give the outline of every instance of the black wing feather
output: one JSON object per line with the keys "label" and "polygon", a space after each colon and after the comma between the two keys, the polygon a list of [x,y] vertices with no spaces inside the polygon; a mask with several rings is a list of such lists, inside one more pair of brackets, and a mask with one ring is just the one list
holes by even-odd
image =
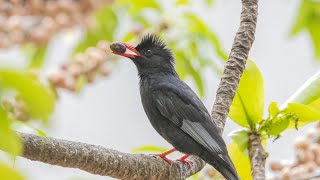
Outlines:
{"label": "black wing feather", "polygon": [[207,157],[203,157],[205,161],[211,164],[227,178],[231,180],[238,180],[239,178],[232,162],[228,154],[225,143],[222,138],[216,125],[212,122],[211,117],[206,108],[196,94],[192,90],[191,88],[181,81],[176,81],[172,83],[158,83],[158,89],[153,91],[153,99],[157,108],[160,113],[192,138],[206,149],[214,158]]}
{"label": "black wing feather", "polygon": [[[170,88],[170,91],[155,91],[154,97],[156,100],[156,104],[159,111],[164,116],[190,136],[209,151],[216,154],[226,154],[226,146],[223,140],[219,134],[218,135],[219,131],[211,121],[211,118],[201,101],[197,99],[197,101],[191,100],[195,95],[191,95],[191,93],[189,97],[181,97],[175,88]],[[199,101],[202,103],[196,107],[192,104],[188,102],[188,98],[192,103]],[[225,160],[219,156],[224,162]]]}

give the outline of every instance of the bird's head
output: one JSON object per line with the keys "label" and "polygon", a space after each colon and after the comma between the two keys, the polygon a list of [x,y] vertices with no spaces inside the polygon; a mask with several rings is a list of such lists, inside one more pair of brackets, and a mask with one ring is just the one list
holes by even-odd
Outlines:
{"label": "bird's head", "polygon": [[145,36],[139,44],[135,47],[126,43],[114,43],[110,45],[110,47],[114,54],[130,58],[134,63],[137,67],[140,74],[165,71],[174,71],[174,59],[171,51],[167,47],[165,43],[158,36],[151,34]]}

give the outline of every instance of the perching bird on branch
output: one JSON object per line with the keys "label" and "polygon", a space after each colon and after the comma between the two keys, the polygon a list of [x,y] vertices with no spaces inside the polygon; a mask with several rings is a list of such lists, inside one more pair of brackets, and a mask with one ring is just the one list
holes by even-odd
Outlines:
{"label": "perching bird on branch", "polygon": [[180,79],[174,68],[174,58],[172,52],[166,46],[166,44],[155,35],[146,35],[136,47],[130,45],[125,43],[113,43],[110,47],[115,54],[130,58],[137,67],[140,80],[140,91],[142,103],[145,111],[154,129],[176,149],[158,155],[163,159],[169,163],[172,161],[165,157],[176,150],[187,154],[178,160],[188,164],[186,158],[190,155],[196,155],[217,169],[223,176],[229,180],[238,180],[240,179],[230,158],[227,151],[225,142],[222,138],[216,125],[211,121],[211,117],[203,103],[190,87]]}

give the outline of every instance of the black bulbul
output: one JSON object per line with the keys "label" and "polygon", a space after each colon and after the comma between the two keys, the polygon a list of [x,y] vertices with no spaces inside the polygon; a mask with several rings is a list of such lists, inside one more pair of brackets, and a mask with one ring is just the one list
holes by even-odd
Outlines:
{"label": "black bulbul", "polygon": [[[212,121],[207,109],[199,98],[187,84],[180,79],[174,67],[174,58],[172,53],[167,47],[165,43],[155,35],[150,34],[145,36],[139,44],[135,47],[125,43],[113,43],[110,47],[113,53],[130,58],[137,67],[140,80],[140,91],[142,103],[145,111],[152,125],[157,132],[175,148],[158,156],[170,163],[171,161],[165,156],[176,150],[188,155],[178,159],[187,164],[186,158],[191,154],[199,157],[217,169],[223,176],[229,180],[238,180],[240,179],[232,162],[228,154],[225,142],[222,138],[216,125]],[[132,51],[129,54],[128,50]]]}

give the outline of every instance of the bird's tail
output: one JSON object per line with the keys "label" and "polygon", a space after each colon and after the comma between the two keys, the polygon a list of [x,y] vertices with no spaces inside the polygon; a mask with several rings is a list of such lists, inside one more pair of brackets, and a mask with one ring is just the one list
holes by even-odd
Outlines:
{"label": "bird's tail", "polygon": [[204,157],[200,157],[217,170],[228,180],[240,180],[240,178],[228,154],[225,155],[219,154],[218,158],[215,158],[218,156],[207,155],[209,154],[203,156],[206,156]]}

